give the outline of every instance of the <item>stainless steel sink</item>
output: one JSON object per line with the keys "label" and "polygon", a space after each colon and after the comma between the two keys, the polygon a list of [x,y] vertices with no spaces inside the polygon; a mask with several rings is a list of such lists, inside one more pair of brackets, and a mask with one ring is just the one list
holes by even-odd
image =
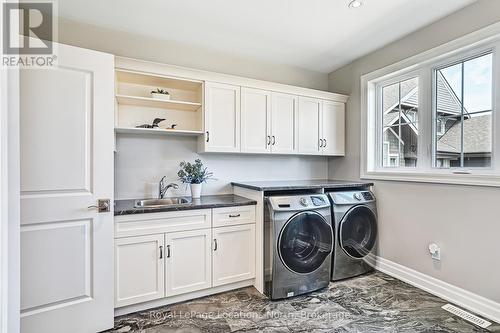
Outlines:
{"label": "stainless steel sink", "polygon": [[175,197],[177,198],[154,199],[138,200],[135,203],[135,208],[159,208],[171,206],[176,205],[183,205],[192,203],[190,198],[179,197]]}

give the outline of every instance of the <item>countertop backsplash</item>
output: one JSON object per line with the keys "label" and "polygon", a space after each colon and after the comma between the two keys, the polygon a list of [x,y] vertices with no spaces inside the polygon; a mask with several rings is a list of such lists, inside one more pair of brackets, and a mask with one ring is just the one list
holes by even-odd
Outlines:
{"label": "countertop backsplash", "polygon": [[115,155],[115,199],[125,199],[148,198],[155,192],[157,185],[162,176],[167,176],[167,182],[175,182],[179,184],[178,190],[169,189],[166,196],[181,196],[190,195],[190,188],[179,182],[177,174],[181,160],[192,161],[199,157],[214,175],[214,180],[210,180],[203,185],[202,195],[231,194],[233,191],[231,181],[286,180],[299,180],[326,179],[328,175],[328,162],[326,157],[316,156],[299,156],[240,154],[236,155],[226,154],[197,154],[197,137],[175,137],[157,136],[141,137],[119,133],[117,137],[117,151]]}

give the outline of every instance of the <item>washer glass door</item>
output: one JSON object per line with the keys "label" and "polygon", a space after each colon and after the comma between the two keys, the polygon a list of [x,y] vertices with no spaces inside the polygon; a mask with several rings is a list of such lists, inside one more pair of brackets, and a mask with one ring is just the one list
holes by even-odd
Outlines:
{"label": "washer glass door", "polygon": [[375,245],[377,233],[377,222],[376,217],[372,210],[365,206],[361,205],[353,208],[346,214],[340,224],[340,228],[339,243],[342,249],[350,256],[354,258],[359,259],[364,257],[371,252]]}
{"label": "washer glass door", "polygon": [[288,268],[294,272],[303,274],[312,272],[319,268],[331,252],[333,247],[333,243],[332,230],[330,224],[319,214],[315,212],[300,212],[289,219],[281,231],[278,241],[278,249],[279,255],[282,261]]}

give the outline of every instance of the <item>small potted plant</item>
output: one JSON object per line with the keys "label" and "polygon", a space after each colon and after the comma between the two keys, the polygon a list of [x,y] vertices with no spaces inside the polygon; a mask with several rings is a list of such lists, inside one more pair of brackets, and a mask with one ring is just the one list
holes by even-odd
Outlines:
{"label": "small potted plant", "polygon": [[156,99],[165,100],[170,100],[170,96],[169,92],[163,89],[158,88],[155,90],[151,91],[151,94],[152,98]]}
{"label": "small potted plant", "polygon": [[191,190],[191,194],[192,198],[200,198],[201,195],[202,183],[206,183],[206,181],[212,178],[213,174],[212,172],[208,172],[207,167],[205,167],[200,159],[195,159],[194,163],[186,162],[184,161],[180,163],[180,169],[178,173],[179,180],[186,184],[190,184]]}

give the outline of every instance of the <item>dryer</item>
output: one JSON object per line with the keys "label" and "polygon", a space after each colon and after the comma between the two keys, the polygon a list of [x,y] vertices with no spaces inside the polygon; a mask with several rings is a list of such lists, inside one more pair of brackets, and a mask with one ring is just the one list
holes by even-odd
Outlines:
{"label": "dryer", "polygon": [[340,280],[363,274],[373,270],[374,262],[374,255],[376,250],[377,240],[377,218],[376,199],[372,192],[360,190],[358,191],[346,191],[332,192],[327,195],[330,197],[333,220],[333,227],[336,242],[332,257],[332,281]]}
{"label": "dryer", "polygon": [[330,283],[331,258],[334,242],[331,218],[330,204],[327,196],[323,194],[308,194],[304,195],[274,196],[265,198],[264,238],[265,245],[264,247],[265,293],[270,299],[280,299],[303,294],[326,287]]}

